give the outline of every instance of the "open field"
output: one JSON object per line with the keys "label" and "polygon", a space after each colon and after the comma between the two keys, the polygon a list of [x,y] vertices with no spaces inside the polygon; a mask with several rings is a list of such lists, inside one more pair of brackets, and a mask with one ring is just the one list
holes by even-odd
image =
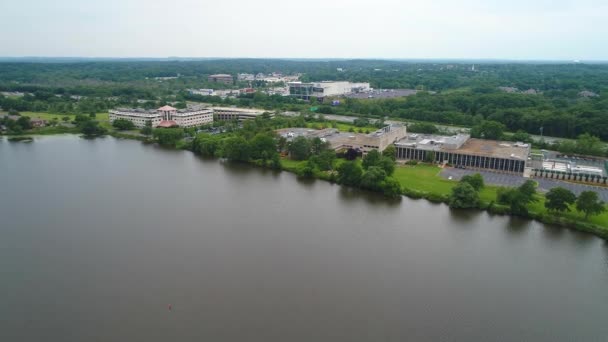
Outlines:
{"label": "open field", "polygon": [[[49,121],[56,119],[60,122],[63,122],[62,117],[69,117],[69,122],[73,121],[76,115],[74,114],[65,114],[41,112],[20,112],[20,115],[25,116],[32,118],[37,118]],[[46,127],[42,128],[35,129],[30,133],[35,134],[52,134],[71,133],[75,133],[78,131],[76,130],[64,127]],[[95,120],[99,121],[101,127],[108,129],[113,129],[109,121],[109,114],[106,112],[102,112],[96,114]],[[5,114],[5,112],[0,112],[0,114]]]}

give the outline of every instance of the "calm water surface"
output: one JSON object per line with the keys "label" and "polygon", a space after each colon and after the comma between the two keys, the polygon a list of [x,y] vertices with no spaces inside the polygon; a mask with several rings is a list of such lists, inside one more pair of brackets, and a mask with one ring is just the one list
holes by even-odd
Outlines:
{"label": "calm water surface", "polygon": [[608,341],[608,245],[598,238],[536,223],[478,213],[452,213],[446,206],[406,199],[398,203],[324,182],[301,182],[293,175],[199,159],[191,153],[165,150],[135,142],[109,138],[86,140],[73,136],[36,138],[34,143],[0,143],[0,341],[397,341],[420,340],[469,341]]}

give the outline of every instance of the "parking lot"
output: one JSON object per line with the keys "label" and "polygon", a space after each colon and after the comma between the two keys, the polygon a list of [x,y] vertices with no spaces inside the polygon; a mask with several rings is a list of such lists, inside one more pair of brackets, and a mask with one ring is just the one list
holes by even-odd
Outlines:
{"label": "parking lot", "polygon": [[[485,183],[494,185],[516,187],[524,183],[527,179],[521,176],[517,175],[486,171],[450,168],[446,168],[441,172],[441,176],[447,179],[460,180],[465,175],[479,173],[483,176]],[[538,191],[545,192],[555,187],[562,187],[567,189],[578,195],[583,191],[595,191],[603,201],[608,202],[608,188],[597,186],[572,183],[552,179],[540,178],[531,178],[535,181],[539,183]]]}

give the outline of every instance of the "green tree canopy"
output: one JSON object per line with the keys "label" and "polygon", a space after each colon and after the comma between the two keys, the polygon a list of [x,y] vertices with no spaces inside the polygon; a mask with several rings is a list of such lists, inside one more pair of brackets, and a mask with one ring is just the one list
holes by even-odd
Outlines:
{"label": "green tree canopy", "polygon": [[499,122],[487,120],[475,126],[471,130],[471,136],[475,138],[480,138],[494,140],[498,140],[502,138],[503,134],[505,128],[504,125]]}
{"label": "green tree canopy", "polygon": [[452,190],[449,200],[449,206],[452,208],[475,208],[479,206],[480,201],[479,194],[471,184],[467,182],[459,182]]}
{"label": "green tree canopy", "polygon": [[360,183],[361,187],[371,190],[377,191],[381,189],[382,182],[384,181],[387,176],[386,172],[381,167],[377,166],[372,166],[367,169],[367,171],[362,175]]}
{"label": "green tree canopy", "polygon": [[112,122],[112,126],[119,130],[132,130],[136,127],[135,126],[132,121],[126,119],[120,118],[121,119],[117,119]]}
{"label": "green tree canopy", "polygon": [[606,210],[605,203],[599,199],[598,194],[592,191],[583,191],[579,196],[576,201],[576,209],[579,211],[584,213],[587,220],[590,215],[597,215],[602,213]]}
{"label": "green tree canopy", "polygon": [[152,125],[152,121],[151,120],[147,120],[144,125],[145,126],[141,129],[141,133],[147,136],[151,135],[153,131]]}
{"label": "green tree canopy", "polygon": [[469,183],[476,191],[479,191],[484,188],[484,180],[480,173],[475,173],[477,174],[463,176],[460,181],[463,182]]}
{"label": "green tree canopy", "polygon": [[546,200],[544,206],[549,210],[559,212],[570,211],[569,205],[574,204],[576,200],[576,195],[569,190],[562,187],[557,187],[548,191],[545,196]]}
{"label": "green tree canopy", "polygon": [[311,152],[311,146],[310,142],[307,138],[302,136],[298,136],[291,141],[288,145],[288,150],[292,159],[297,160],[305,160],[310,156]]}
{"label": "green tree canopy", "polygon": [[390,145],[386,147],[382,153],[382,156],[390,159],[393,161],[397,160],[396,159],[396,149],[394,145],[392,144],[390,144]]}
{"label": "green tree canopy", "polygon": [[80,124],[79,126],[81,130],[81,131],[85,136],[89,136],[89,137],[102,135],[106,133],[106,129],[100,126],[98,122],[94,120],[87,120]]}
{"label": "green tree canopy", "polygon": [[159,128],[153,130],[153,135],[160,145],[167,146],[175,146],[184,137],[184,133],[183,129],[179,128]]}
{"label": "green tree canopy", "polygon": [[240,136],[236,136],[228,138],[223,141],[223,156],[230,160],[237,161],[248,161],[251,157],[251,149],[249,144],[247,140]]}
{"label": "green tree canopy", "polygon": [[355,161],[346,161],[338,166],[338,183],[351,186],[359,186],[363,172],[363,170],[359,164]]}

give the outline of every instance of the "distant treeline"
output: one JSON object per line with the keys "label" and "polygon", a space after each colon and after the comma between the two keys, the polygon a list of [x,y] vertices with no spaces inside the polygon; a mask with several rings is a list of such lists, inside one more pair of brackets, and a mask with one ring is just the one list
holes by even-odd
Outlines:
{"label": "distant treeline", "polygon": [[[230,59],[224,60],[180,61],[90,61],[67,63],[0,63],[0,90],[23,92],[33,94],[20,97],[0,97],[0,106],[5,110],[89,113],[103,111],[118,106],[139,106],[152,108],[160,103],[173,102],[184,104],[186,100],[245,106],[257,106],[269,109],[309,112],[311,106],[317,107],[318,112],[326,114],[344,114],[377,117],[390,117],[456,125],[473,126],[487,120],[501,122],[510,131],[522,130],[532,134],[538,134],[542,126],[544,135],[574,138],[586,132],[608,141],[608,64],[476,64],[474,68],[471,63],[421,63],[380,60],[354,60],[308,61],[265,59]],[[434,95],[423,91],[417,95],[398,99],[342,99],[340,106],[317,103],[309,103],[279,96],[268,96],[260,93],[245,96],[239,99],[223,99],[187,95],[186,88],[222,87],[207,82],[207,75],[215,73],[261,73],[281,72],[285,74],[303,73],[302,81],[338,80],[367,81],[375,88],[413,88],[438,92]],[[510,87],[513,93],[505,92],[498,87]],[[178,77],[160,81],[154,77]],[[235,87],[248,86],[244,82],[231,85]],[[521,93],[532,88],[537,94]]]}

